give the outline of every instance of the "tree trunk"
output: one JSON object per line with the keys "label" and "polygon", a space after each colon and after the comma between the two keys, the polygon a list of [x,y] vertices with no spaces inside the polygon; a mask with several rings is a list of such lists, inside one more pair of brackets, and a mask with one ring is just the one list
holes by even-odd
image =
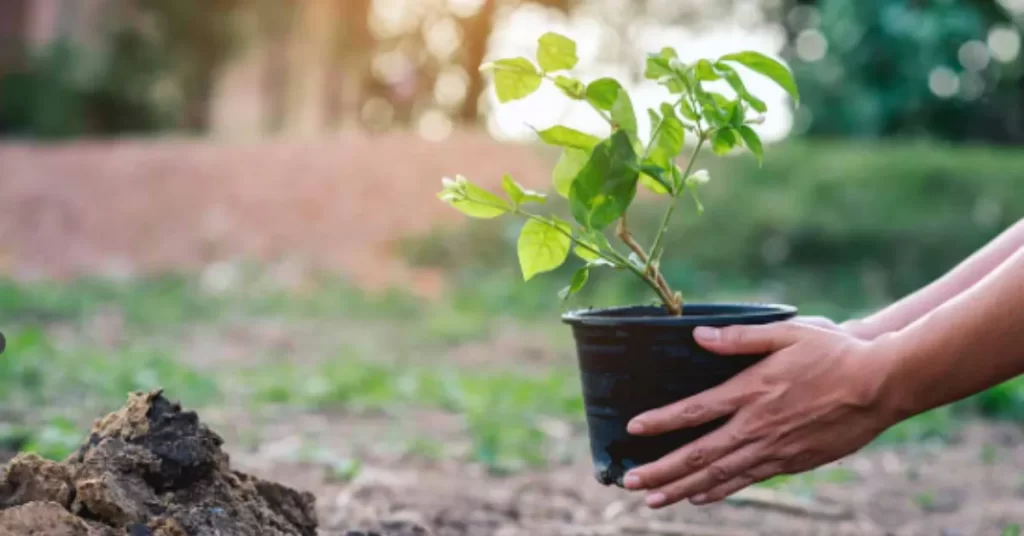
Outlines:
{"label": "tree trunk", "polygon": [[477,14],[464,22],[464,42],[465,52],[463,58],[463,68],[469,78],[465,99],[459,114],[460,121],[464,123],[474,123],[478,120],[479,112],[479,101],[484,88],[484,79],[479,70],[486,54],[490,37],[493,31],[497,0],[486,0]]}
{"label": "tree trunk", "polygon": [[290,70],[289,52],[296,8],[295,3],[288,1],[282,2],[273,0],[264,3],[260,15],[266,45],[268,49],[262,77],[262,93],[264,104],[263,124],[265,133],[274,134],[281,132],[286,124],[289,110]]}
{"label": "tree trunk", "polygon": [[346,7],[347,0],[331,0],[330,9],[330,16],[333,21],[331,29],[330,43],[327,55],[327,62],[324,73],[323,104],[323,128],[328,131],[335,131],[341,126],[343,119],[343,98],[346,50],[347,46],[350,41],[346,25],[344,21],[348,14]]}

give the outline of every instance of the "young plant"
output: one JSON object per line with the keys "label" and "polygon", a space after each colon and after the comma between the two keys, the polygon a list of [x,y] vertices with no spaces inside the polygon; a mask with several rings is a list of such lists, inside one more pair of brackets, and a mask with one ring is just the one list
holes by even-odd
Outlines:
{"label": "young plant", "polygon": [[[653,129],[646,145],[638,137],[637,120],[632,100],[622,84],[613,78],[601,78],[585,83],[567,73],[578,63],[576,42],[555,32],[540,36],[535,62],[523,57],[500,59],[481,68],[492,72],[499,102],[505,103],[529,97],[546,82],[553,83],[567,98],[588,103],[611,127],[611,135],[602,139],[560,124],[537,133],[542,141],[562,148],[562,155],[551,173],[555,192],[568,200],[574,222],[534,213],[532,207],[546,203],[546,195],[525,189],[507,174],[502,183],[506,198],[500,197],[460,177],[445,180],[438,198],[471,217],[486,219],[512,214],[526,219],[518,240],[518,256],[525,281],[563,265],[571,251],[584,261],[560,296],[567,298],[585,286],[591,269],[603,267],[630,271],[651,287],[671,315],[682,315],[683,297],[669,286],[660,271],[663,242],[679,197],[685,193],[691,196],[699,213],[703,211],[697,190],[710,179],[707,170],[695,170],[695,163],[706,145],[718,156],[744,145],[761,161],[764,155],[761,140],[751,126],[763,121],[768,105],[748,91],[735,67],[739,64],[774,81],[798,103],[799,94],[790,70],[775,60],[753,51],[730,54],[714,60],[702,59],[692,63],[682,63],[673,47],[647,56],[645,77],[665,87],[673,98],[648,111]],[[640,184],[667,198],[667,207],[650,247],[646,249],[633,238],[626,216]],[[683,169],[677,163],[688,134],[695,142]],[[730,97],[706,88],[705,83],[724,81],[735,95]],[[615,235],[629,251],[621,251],[611,244],[604,233],[615,222]]]}

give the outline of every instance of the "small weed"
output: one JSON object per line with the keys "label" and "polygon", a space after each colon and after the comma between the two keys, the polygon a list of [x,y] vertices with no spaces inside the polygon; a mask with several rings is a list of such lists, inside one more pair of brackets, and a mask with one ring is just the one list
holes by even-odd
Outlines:
{"label": "small weed", "polygon": [[86,431],[82,430],[73,420],[63,417],[57,417],[51,419],[37,429],[28,439],[21,449],[21,451],[35,453],[50,460],[59,461],[65,459],[77,449],[86,435]]}
{"label": "small weed", "polygon": [[991,465],[998,461],[999,455],[999,449],[994,445],[990,444],[986,444],[982,446],[979,458],[984,464]]}
{"label": "small weed", "polygon": [[1021,525],[1017,524],[1010,524],[1003,528],[1000,536],[1021,536],[1022,532]]}
{"label": "small weed", "polygon": [[925,511],[929,511],[933,509],[936,502],[936,497],[934,493],[929,491],[921,492],[915,495],[913,499],[918,506],[920,508]]}

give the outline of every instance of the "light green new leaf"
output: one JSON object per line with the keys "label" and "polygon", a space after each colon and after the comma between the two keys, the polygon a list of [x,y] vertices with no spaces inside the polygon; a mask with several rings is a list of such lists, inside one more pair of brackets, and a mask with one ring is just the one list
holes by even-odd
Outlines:
{"label": "light green new leaf", "polygon": [[750,94],[738,73],[730,66],[722,61],[716,62],[716,67],[723,75],[727,82],[742,100],[746,101],[756,111],[764,114],[767,110],[767,105],[760,99]]}
{"label": "light green new leaf", "polygon": [[580,172],[586,165],[590,157],[589,151],[571,148],[566,148],[553,169],[552,179],[556,192],[563,197],[568,199],[570,194],[570,189],[574,180]]}
{"label": "light green new leaf", "polygon": [[719,61],[729,61],[738,63],[772,80],[786,91],[793,99],[795,103],[799,103],[800,97],[798,89],[791,71],[781,63],[763,54],[752,51],[745,51],[740,53],[730,54],[722,57]]}
{"label": "light green new leaf", "polygon": [[735,147],[739,140],[737,139],[735,131],[729,127],[724,127],[714,132],[712,136],[712,149],[715,154],[720,156],[727,154]]}
{"label": "light green new leaf", "polygon": [[601,230],[621,216],[635,197],[639,173],[636,162],[637,156],[629,137],[623,130],[617,130],[607,139],[594,148],[586,165],[580,172],[572,184],[569,197],[571,210],[576,221],[588,229]]}
{"label": "light green new leaf", "polygon": [[624,89],[620,89],[618,97],[612,107],[611,111],[611,115],[613,123],[626,132],[629,136],[631,140],[638,140],[638,126],[633,105],[628,93]]}
{"label": "light green new leaf", "polygon": [[697,191],[698,185],[695,183],[689,183],[688,189],[694,202],[699,214],[703,214],[704,210],[704,206],[700,200]]}
{"label": "light green new leaf", "polygon": [[704,59],[698,61],[695,69],[699,80],[704,81],[716,81],[721,79],[721,77],[715,70],[712,64],[708,60]]}
{"label": "light green new leaf", "polygon": [[438,198],[470,217],[481,219],[493,219],[510,211],[512,207],[506,201],[484,189],[469,182],[460,176],[456,181],[445,179],[445,187],[443,191],[437,194]]}
{"label": "light green new leaf", "polygon": [[763,163],[763,146],[759,135],[750,127],[746,125],[742,125],[737,129],[745,144],[758,159],[759,163]]}
{"label": "light green new leaf", "polygon": [[620,83],[614,79],[610,78],[601,78],[591,82],[586,89],[586,98],[592,105],[601,110],[610,111],[618,98],[621,87]]}
{"label": "light green new leaf", "polygon": [[591,265],[602,265],[615,266],[595,252],[607,252],[613,250],[605,235],[601,232],[592,230],[583,230],[578,240],[588,247],[582,247],[578,244],[574,249],[574,253],[579,257]]}
{"label": "light green new leaf", "polygon": [[684,144],[685,129],[682,123],[677,117],[670,106],[663,106],[662,110],[665,115],[661,120],[659,129],[657,128],[655,137],[651,141],[650,149],[648,154],[649,158],[655,165],[664,169],[670,169],[672,163],[682,149]]}
{"label": "light green new leaf", "polygon": [[644,75],[646,79],[658,81],[665,77],[673,75],[673,71],[670,65],[670,60],[658,55],[654,55],[652,54],[647,57]]}
{"label": "light green new leaf", "polygon": [[589,267],[585,266],[578,269],[574,274],[571,280],[570,285],[564,288],[559,292],[559,296],[562,300],[566,300],[570,297],[578,293],[586,284],[589,278]]}
{"label": "light green new leaf", "polygon": [[586,150],[590,150],[601,141],[600,138],[565,126],[558,125],[538,132],[539,137],[548,144],[559,146]]}
{"label": "light green new leaf", "polygon": [[568,223],[558,220],[550,222],[531,219],[527,221],[521,231],[518,241],[518,255],[524,279],[528,281],[537,274],[554,270],[564,263],[570,250],[571,242],[570,236],[571,228]]}
{"label": "light green new leaf", "polygon": [[567,37],[550,31],[541,36],[538,41],[537,61],[541,68],[547,73],[575,68],[578,62],[577,45],[573,40]]}
{"label": "light green new leaf", "polygon": [[508,174],[504,174],[502,182],[502,186],[505,191],[516,207],[525,203],[546,203],[546,195],[529,189],[525,189]]}
{"label": "light green new leaf", "polygon": [[555,84],[564,94],[573,99],[580,100],[585,98],[586,86],[579,80],[561,75],[560,75],[555,78]]}
{"label": "light green new leaf", "polygon": [[481,68],[484,69],[493,69],[495,73],[495,84],[496,92],[500,102],[505,103],[524,98],[532,94],[540,87],[542,80],[541,74],[537,70],[535,65],[526,58],[520,57],[508,59],[500,59]]}
{"label": "light green new leaf", "polygon": [[684,99],[680,104],[680,112],[683,117],[691,121],[699,121],[699,116],[688,101]]}

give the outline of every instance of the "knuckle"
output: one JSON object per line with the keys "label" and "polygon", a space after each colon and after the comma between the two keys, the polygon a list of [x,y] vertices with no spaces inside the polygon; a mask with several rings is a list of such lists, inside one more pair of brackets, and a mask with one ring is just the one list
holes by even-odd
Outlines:
{"label": "knuckle", "polygon": [[731,476],[731,472],[728,468],[721,465],[711,465],[707,470],[712,480],[719,483],[728,481]]}
{"label": "knuckle", "polygon": [[706,449],[694,450],[690,455],[688,455],[684,463],[687,468],[694,469],[703,468],[708,462],[709,455]]}
{"label": "knuckle", "polygon": [[677,411],[677,416],[682,420],[686,421],[700,417],[707,412],[707,406],[698,402],[688,403],[680,405]]}

